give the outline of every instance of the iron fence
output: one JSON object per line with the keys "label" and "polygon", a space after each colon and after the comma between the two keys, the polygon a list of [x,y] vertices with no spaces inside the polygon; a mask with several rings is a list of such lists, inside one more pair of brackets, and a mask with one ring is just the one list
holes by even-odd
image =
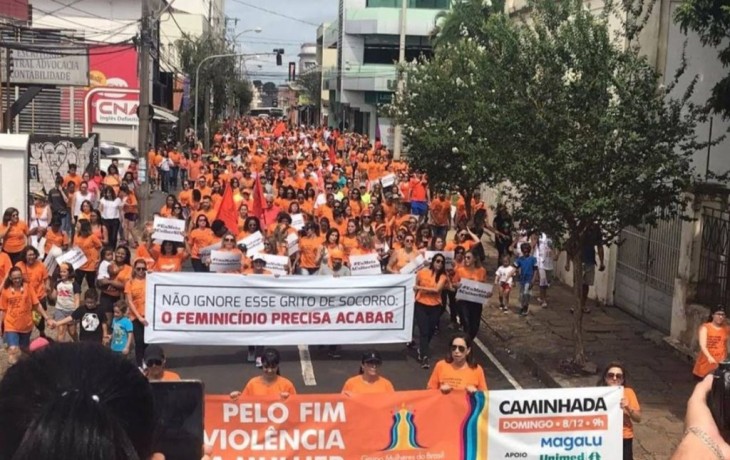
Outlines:
{"label": "iron fence", "polygon": [[730,303],[730,272],[728,267],[730,260],[730,212],[704,207],[702,213],[702,234],[700,256],[700,264],[697,285],[696,301],[709,306],[721,304],[726,306],[726,311]]}

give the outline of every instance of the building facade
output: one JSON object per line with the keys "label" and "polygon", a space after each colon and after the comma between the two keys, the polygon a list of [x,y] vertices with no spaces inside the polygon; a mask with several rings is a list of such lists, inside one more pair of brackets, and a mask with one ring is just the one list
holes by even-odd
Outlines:
{"label": "building facade", "polygon": [[[399,40],[401,29],[401,0],[340,0],[337,21],[330,27],[322,28],[322,49],[337,49],[337,61],[335,66],[323,69],[324,89],[329,92],[329,125],[369,135],[372,140],[378,135],[380,122],[385,120],[379,119],[378,106],[390,102],[397,85],[396,64],[399,57]],[[429,37],[435,26],[438,15],[450,7],[450,0],[408,0],[405,22],[406,39],[405,56],[409,61],[431,53]]]}

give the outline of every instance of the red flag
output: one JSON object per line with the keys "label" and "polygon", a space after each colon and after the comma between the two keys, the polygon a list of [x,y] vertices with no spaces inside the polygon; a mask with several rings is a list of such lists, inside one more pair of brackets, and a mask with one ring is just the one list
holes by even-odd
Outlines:
{"label": "red flag", "polygon": [[253,187],[253,199],[252,214],[259,219],[262,219],[264,212],[264,205],[265,201],[264,196],[263,189],[260,182],[260,176],[257,174]]}
{"label": "red flag", "polygon": [[330,163],[335,166],[337,158],[336,157],[335,149],[334,145],[330,145],[329,151],[329,155]]}
{"label": "red flag", "polygon": [[286,130],[286,124],[282,121],[280,121],[276,126],[272,134],[274,138],[277,138],[283,135]]}
{"label": "red flag", "polygon": [[237,234],[238,222],[238,211],[235,204],[231,185],[230,184],[226,186],[216,219],[223,221],[229,232],[235,235]]}

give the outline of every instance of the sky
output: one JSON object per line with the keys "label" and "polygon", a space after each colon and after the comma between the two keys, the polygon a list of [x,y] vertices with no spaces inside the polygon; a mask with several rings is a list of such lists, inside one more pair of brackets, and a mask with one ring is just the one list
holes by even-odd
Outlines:
{"label": "sky", "polygon": [[271,81],[278,83],[285,81],[288,62],[297,62],[301,44],[306,42],[316,43],[317,27],[323,22],[331,22],[337,19],[338,0],[225,0],[225,13],[227,17],[239,19],[235,33],[231,30],[235,25],[229,20],[229,38],[246,30],[261,27],[261,33],[246,32],[237,39],[243,53],[271,52],[275,48],[283,48],[285,52],[283,59],[283,66],[277,68],[274,56],[263,56],[258,60],[247,60],[246,64],[251,80]]}

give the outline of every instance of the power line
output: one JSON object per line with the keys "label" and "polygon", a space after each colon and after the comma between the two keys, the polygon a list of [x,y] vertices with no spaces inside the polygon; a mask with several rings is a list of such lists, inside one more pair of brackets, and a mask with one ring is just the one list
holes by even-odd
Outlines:
{"label": "power line", "polygon": [[[102,33],[99,34],[110,34],[111,31],[102,29],[78,22],[69,19],[61,16],[56,16],[49,12],[45,11],[33,6],[33,12],[37,11],[43,14],[43,17],[50,17],[56,19],[62,20],[75,25],[82,28],[82,30],[91,29]],[[128,27],[140,22],[142,20],[135,20],[124,26]],[[100,19],[109,20],[109,18],[105,18],[101,16],[95,15],[91,15]]]}
{"label": "power line", "polygon": [[298,22],[316,27],[319,27],[320,24],[318,24],[301,19],[261,7],[249,3],[242,0],[230,0],[236,3],[241,4],[260,11],[265,12],[272,15],[277,16]]}

